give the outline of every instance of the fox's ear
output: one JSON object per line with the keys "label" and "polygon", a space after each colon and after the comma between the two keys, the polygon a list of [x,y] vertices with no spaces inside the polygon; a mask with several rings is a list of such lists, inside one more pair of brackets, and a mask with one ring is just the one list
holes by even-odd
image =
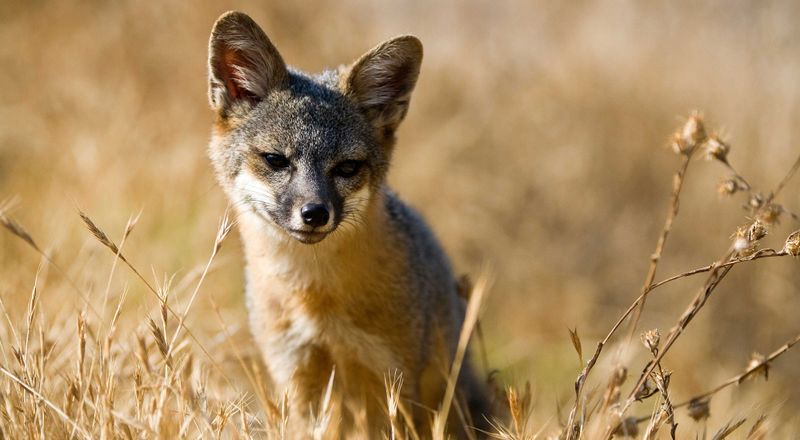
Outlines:
{"label": "fox's ear", "polygon": [[209,99],[212,108],[224,115],[231,105],[240,100],[257,101],[265,97],[270,90],[282,86],[286,83],[288,75],[285,63],[277,50],[260,27],[247,14],[232,11],[224,14],[217,20],[212,29],[209,45]]}
{"label": "fox's ear", "polygon": [[343,82],[342,86],[345,94],[355,101],[367,116],[381,140],[391,139],[396,129],[407,113],[411,94],[415,86],[419,74],[423,53],[422,43],[415,37],[406,35],[394,38],[379,45],[364,55],[351,66],[349,70],[342,78]]}

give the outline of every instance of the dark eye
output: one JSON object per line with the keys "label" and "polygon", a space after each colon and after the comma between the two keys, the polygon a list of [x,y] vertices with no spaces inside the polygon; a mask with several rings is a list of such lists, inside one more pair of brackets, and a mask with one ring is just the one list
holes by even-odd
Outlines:
{"label": "dark eye", "polygon": [[333,171],[336,176],[343,177],[347,178],[355,176],[359,171],[363,165],[363,161],[353,160],[347,160],[340,163],[335,167]]}
{"label": "dark eye", "polygon": [[268,165],[274,169],[280,169],[287,168],[290,164],[288,158],[282,155],[274,153],[262,153],[261,155],[268,164]]}

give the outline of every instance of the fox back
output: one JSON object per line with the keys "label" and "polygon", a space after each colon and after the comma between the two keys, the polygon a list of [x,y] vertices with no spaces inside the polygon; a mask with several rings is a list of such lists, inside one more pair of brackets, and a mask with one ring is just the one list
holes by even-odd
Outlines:
{"label": "fox back", "polygon": [[[292,393],[294,432],[303,437],[313,415],[319,415],[319,403],[330,385],[336,410],[329,431],[349,438],[361,433],[373,438],[387,428],[385,381],[389,375],[403,375],[401,413],[411,428],[424,431],[432,415],[423,408],[438,409],[465,311],[448,259],[424,221],[387,189],[386,174],[395,144],[395,133],[406,112],[420,69],[423,45],[413,36],[400,36],[379,45],[351,64],[313,76],[289,68],[260,27],[247,15],[231,11],[218,19],[212,31],[209,52],[209,98],[215,117],[209,153],[219,181],[236,210],[246,258],[247,302],[252,332],[276,386]],[[481,384],[466,365],[459,379],[460,393],[469,408],[465,423],[484,427],[487,407]]]}

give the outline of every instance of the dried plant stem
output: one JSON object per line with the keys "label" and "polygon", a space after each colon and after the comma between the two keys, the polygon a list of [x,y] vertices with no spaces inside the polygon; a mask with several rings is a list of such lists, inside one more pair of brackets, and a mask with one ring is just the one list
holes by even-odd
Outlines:
{"label": "dried plant stem", "polygon": [[636,331],[640,318],[645,306],[648,292],[652,290],[650,287],[655,279],[657,268],[674,221],[678,214],[679,210],[679,201],[681,192],[685,179],[686,173],[692,157],[691,153],[684,155],[680,167],[673,178],[673,190],[671,196],[670,205],[663,228],[658,240],[655,251],[650,258],[650,264],[646,278],[641,289],[642,293],[638,302],[629,332],[628,337],[628,344],[633,337]]}
{"label": "dried plant stem", "polygon": [[770,193],[767,199],[767,204],[774,200],[778,195],[784,188],[794,175],[800,168],[800,157],[799,155],[790,169],[784,177],[779,183],[774,191]]}
{"label": "dried plant stem", "polygon": [[723,160],[725,161],[720,161],[733,175],[735,179],[737,179],[740,183],[744,184],[744,190],[749,192],[752,191],[753,187],[732,165],[728,160]]}
{"label": "dried plant stem", "polygon": [[[114,258],[119,258],[144,284],[150,292],[156,296],[162,307],[170,313],[175,318],[179,319],[181,318],[158,292],[125,256],[121,253],[119,249],[107,236],[102,230],[98,228],[90,218],[84,213],[79,211],[80,216],[90,231],[99,241],[117,256]],[[214,367],[218,370],[228,383],[233,383],[221,367],[215,360],[194,334],[182,320],[180,326],[184,328],[189,336],[191,337],[204,354],[211,362]]]}
{"label": "dried plant stem", "polygon": [[[265,410],[272,411],[273,415],[279,412],[277,408],[265,393],[265,389],[264,385],[257,375],[258,373],[252,370],[247,365],[243,357],[236,344],[231,343],[230,346],[236,359],[254,390],[256,395]],[[219,306],[213,298],[210,298],[211,306],[215,313],[218,322],[227,340],[232,342],[233,338],[228,328],[227,324],[224,320],[220,311]]]}
{"label": "dried plant stem", "polygon": [[693,398],[675,405],[676,408],[681,407],[688,406],[692,401],[705,399],[732,385],[740,383],[752,375],[761,370],[771,362],[785,353],[795,345],[800,343],[800,333],[777,349],[760,362],[750,365],[745,371],[731,378],[708,391],[693,397]]}
{"label": "dried plant stem", "polygon": [[174,346],[190,310],[202,285],[214,259],[218,253],[224,240],[230,231],[233,225],[230,221],[226,213],[221,221],[213,249],[211,254],[197,283],[193,292],[184,310],[179,319],[179,322],[174,334],[169,343],[166,357],[169,358],[173,351]]}
{"label": "dried plant stem", "polygon": [[90,439],[93,437],[77,424],[61,409],[36,390],[24,382],[16,376],[1,366],[0,371],[23,388],[26,391],[42,402],[50,408],[61,418],[66,422],[70,424],[74,430],[80,433],[85,438]]}
{"label": "dried plant stem", "polygon": [[574,433],[573,426],[581,398],[582,393],[585,382],[605,346],[623,323],[634,310],[636,311],[629,333],[628,343],[635,331],[645,304],[647,294],[654,289],[651,286],[655,278],[658,265],[674,221],[679,211],[679,200],[692,155],[693,150],[684,155],[680,166],[673,178],[673,187],[669,209],[661,233],[657,242],[655,250],[651,256],[649,269],[641,290],[641,294],[616,322],[603,340],[599,342],[593,355],[589,360],[575,383],[575,402],[569,416],[567,424],[568,430],[568,439],[573,438]]}
{"label": "dried plant stem", "polygon": [[452,363],[442,404],[439,412],[436,416],[439,422],[435,424],[436,431],[433,438],[445,438],[444,431],[455,394],[457,381],[465,356],[470,337],[475,326],[484,297],[488,289],[488,277],[485,275],[479,278],[470,296],[454,359]]}
{"label": "dried plant stem", "polygon": [[[622,409],[623,414],[629,406],[633,403],[636,393],[653,371],[688,325],[707,302],[714,290],[729,272],[734,267],[730,265],[724,266],[720,264],[716,268],[712,270],[703,287],[698,293],[681,316],[676,324],[671,330],[664,344],[655,358],[649,364],[631,391]],[[733,255],[731,250],[720,261],[729,261]]]}
{"label": "dried plant stem", "polygon": [[741,258],[733,259],[727,262],[721,264],[715,263],[705,266],[693,269],[670,277],[655,283],[651,284],[647,291],[651,291],[665,284],[669,283],[678,279],[702,273],[708,272],[716,268],[721,267],[732,266],[741,263],[766,258],[787,256],[789,254],[784,250],[780,251],[776,251],[773,249],[761,249],[750,256]]}
{"label": "dried plant stem", "polygon": [[[726,255],[715,263],[703,287],[698,293],[681,316],[676,324],[672,329],[658,355],[647,367],[629,394],[621,410],[623,415],[635,399],[635,395],[661,360],[688,325],[706,303],[716,287],[734,266],[731,262],[736,261],[735,251],[729,250]],[[769,196],[763,207],[770,204],[800,167],[800,156],[793,165],[775,189]]]}
{"label": "dried plant stem", "polygon": [[83,293],[77,284],[61,266],[56,263],[45,251],[40,248],[26,229],[12,218],[7,215],[5,211],[10,202],[0,203],[0,224],[15,236],[22,240],[32,248],[53,267],[59,272],[83,301],[90,311],[99,317],[99,313],[94,307],[92,303]]}

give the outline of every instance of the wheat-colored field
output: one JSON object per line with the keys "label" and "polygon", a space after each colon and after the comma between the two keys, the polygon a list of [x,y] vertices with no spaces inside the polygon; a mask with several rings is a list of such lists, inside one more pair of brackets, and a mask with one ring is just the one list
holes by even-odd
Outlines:
{"label": "wheat-colored field", "polygon": [[[683,403],[745,372],[755,352],[768,355],[800,334],[800,262],[788,256],[738,263],[673,281],[649,293],[635,332],[624,322],[604,349],[575,403],[575,381],[598,344],[642,291],[671,202],[675,174],[685,162],[679,208],[652,282],[699,267],[754,255],[741,246],[728,255],[738,227],[747,228],[775,202],[784,210],[757,247],[782,252],[787,235],[800,228],[800,177],[789,181],[770,199],[800,154],[800,6],[792,1],[738,2],[677,2],[415,1],[391,3],[348,0],[299,2],[2,2],[0,15],[0,220],[0,433],[1,438],[281,437],[282,399],[272,393],[247,328],[240,243],[235,229],[223,239],[218,234],[227,207],[205,154],[211,121],[206,94],[207,40],[212,23],[226,9],[244,10],[261,24],[289,64],[311,72],[349,62],[385,38],[404,33],[415,33],[425,44],[425,60],[409,114],[401,129],[389,179],[395,190],[427,218],[461,273],[492,278],[480,319],[488,366],[499,389],[510,386],[511,414],[499,414],[500,438],[546,438],[565,434],[564,425],[583,426],[583,438],[600,438],[614,427],[614,375],[625,365],[628,379],[618,387],[623,403],[653,355],[640,341],[640,332],[658,328],[661,334],[656,373],[672,372],[665,391],[629,406],[624,417],[640,417],[639,437],[669,395],[679,438],[712,437],[721,429],[747,419],[729,438],[795,438],[800,435],[800,350],[792,348],[710,398],[710,416],[695,422]],[[706,129],[731,146],[726,160],[703,160],[708,141],[689,154],[673,153],[670,144],[695,109],[703,110]],[[665,354],[670,332],[702,287],[721,270],[724,277]],[[737,173],[736,195],[720,197],[718,183]],[[583,357],[577,355],[569,331],[577,330]],[[752,207],[749,201],[757,192],[770,203]],[[654,438],[670,438],[667,418]],[[485,370],[478,345],[473,360]]]}

